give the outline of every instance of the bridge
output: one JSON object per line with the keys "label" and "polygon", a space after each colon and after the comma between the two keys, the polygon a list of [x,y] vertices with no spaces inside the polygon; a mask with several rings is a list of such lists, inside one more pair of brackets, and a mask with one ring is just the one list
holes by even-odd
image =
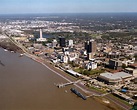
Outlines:
{"label": "bridge", "polygon": [[60,88],[70,85],[75,84],[81,81],[82,80],[77,80],[77,81],[65,83],[57,84],[55,85],[59,88]]}

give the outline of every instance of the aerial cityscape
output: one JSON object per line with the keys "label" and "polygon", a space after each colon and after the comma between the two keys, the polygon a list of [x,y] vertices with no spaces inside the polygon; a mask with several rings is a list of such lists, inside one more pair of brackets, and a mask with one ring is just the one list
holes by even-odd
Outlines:
{"label": "aerial cityscape", "polygon": [[6,0],[1,2],[0,6],[0,89],[0,109],[3,110],[86,110],[137,110],[137,7],[137,1],[133,0],[131,3],[129,0],[103,0],[105,1],[97,0],[73,0],[68,1],[58,0],[60,1],[53,0],[49,1],[45,0],[37,1],[39,0],[19,0],[21,1],[13,0]]}

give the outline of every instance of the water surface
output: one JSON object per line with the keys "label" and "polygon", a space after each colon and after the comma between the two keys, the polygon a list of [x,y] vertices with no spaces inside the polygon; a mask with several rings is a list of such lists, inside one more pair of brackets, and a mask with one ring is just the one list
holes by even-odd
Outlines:
{"label": "water surface", "polygon": [[0,58],[1,62],[6,66],[0,65],[0,110],[109,110],[109,109],[92,99],[91,98],[85,101],[80,98],[78,98],[75,94],[71,93],[70,88],[75,86],[68,86],[64,88],[58,89],[54,84],[54,83],[65,82],[67,82],[66,81],[54,73],[47,69],[47,68],[25,56],[21,57],[18,56],[20,55],[16,53],[6,52],[2,49],[0,49]]}

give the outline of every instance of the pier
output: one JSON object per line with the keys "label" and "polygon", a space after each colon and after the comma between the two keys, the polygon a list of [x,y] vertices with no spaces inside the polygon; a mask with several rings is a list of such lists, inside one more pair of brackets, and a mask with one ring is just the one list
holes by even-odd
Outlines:
{"label": "pier", "polygon": [[65,83],[57,84],[55,85],[59,88],[61,88],[66,86],[75,84],[81,81],[82,80],[77,80],[77,81]]}

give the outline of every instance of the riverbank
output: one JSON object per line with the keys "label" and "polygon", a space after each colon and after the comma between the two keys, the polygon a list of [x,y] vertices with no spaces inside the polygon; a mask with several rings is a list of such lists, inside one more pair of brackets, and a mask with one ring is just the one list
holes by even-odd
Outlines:
{"label": "riverbank", "polygon": [[92,99],[87,99],[89,100],[84,101],[80,98],[77,98],[72,92],[71,94],[70,88],[74,88],[75,86],[73,85],[67,86],[63,88],[58,89],[54,84],[55,83],[63,83],[67,82],[66,80],[54,73],[39,63],[25,56],[19,57],[20,53],[13,53],[8,51],[4,51],[4,49],[0,49],[0,57],[1,61],[6,65],[4,67],[0,65],[0,86],[1,90],[0,99],[0,110],[85,110],[83,109],[90,110],[92,108],[96,110],[112,110],[110,109],[109,109],[105,106]]}
{"label": "riverbank", "polygon": [[[71,76],[69,75],[63,71],[54,67],[55,66],[51,65],[49,61],[41,58],[42,57],[38,57],[34,55],[30,54],[25,51],[24,51],[26,56],[32,59],[41,64],[51,71],[59,76],[69,82],[76,81],[77,79],[73,77],[69,77]],[[87,94],[85,95],[97,94],[101,94],[99,92],[92,90],[88,88],[84,85],[83,85],[80,83],[76,84],[74,84],[74,85],[85,93]],[[128,106],[122,105],[123,106],[119,105],[126,110],[128,110]],[[112,101],[113,103],[118,105],[119,103],[120,102],[114,101]],[[114,106],[115,109],[113,110],[118,110],[117,107],[118,106]],[[17,46],[19,45],[16,45],[17,43],[14,44]],[[114,99],[108,98],[112,100]],[[19,46],[20,48],[22,47],[20,46]],[[24,50],[24,49],[25,48],[21,49]]]}
{"label": "riverbank", "polygon": [[[53,66],[47,61],[35,56],[29,54],[25,54],[26,56],[41,64],[47,68],[51,71],[67,81],[70,82],[76,81],[78,79],[69,76],[69,74],[65,73],[66,72],[59,70],[61,69],[58,69]],[[129,110],[123,107],[117,106],[119,104],[118,102],[114,101],[112,100],[114,99],[111,99],[109,104],[104,103],[103,100],[99,100],[103,98],[102,97],[91,97],[91,98],[105,106],[112,110]],[[93,90],[92,90],[88,88],[84,85],[83,85],[80,83],[76,84],[74,84],[74,85],[85,93],[85,95],[88,95],[86,96],[93,94],[101,94],[100,92]],[[104,97],[104,99],[108,99],[109,101],[109,99]],[[115,105],[116,103],[117,105]]]}
{"label": "riverbank", "polygon": [[17,46],[13,43],[11,42],[9,38],[3,38],[5,39],[0,39],[0,47],[1,47],[9,51],[15,51],[13,52],[23,53],[22,49]]}

